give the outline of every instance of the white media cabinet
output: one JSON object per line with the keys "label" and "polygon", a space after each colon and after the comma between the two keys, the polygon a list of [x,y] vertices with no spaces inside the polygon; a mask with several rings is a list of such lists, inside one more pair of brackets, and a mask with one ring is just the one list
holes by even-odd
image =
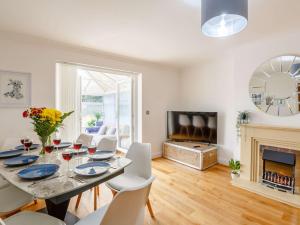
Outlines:
{"label": "white media cabinet", "polygon": [[203,144],[204,143],[188,142],[182,142],[168,141],[163,144],[163,157],[180,163],[191,167],[200,170],[204,170],[209,167],[215,165],[217,162],[217,147],[213,145]]}

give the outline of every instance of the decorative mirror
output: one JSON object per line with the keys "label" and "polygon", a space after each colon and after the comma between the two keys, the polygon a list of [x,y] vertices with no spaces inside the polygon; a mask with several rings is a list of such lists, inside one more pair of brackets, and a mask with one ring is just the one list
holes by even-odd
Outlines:
{"label": "decorative mirror", "polygon": [[250,81],[249,88],[250,97],[257,108],[266,113],[271,115],[280,116],[288,116],[300,113],[300,57],[294,56],[285,55],[283,56],[275,57],[265,62],[256,69]]}

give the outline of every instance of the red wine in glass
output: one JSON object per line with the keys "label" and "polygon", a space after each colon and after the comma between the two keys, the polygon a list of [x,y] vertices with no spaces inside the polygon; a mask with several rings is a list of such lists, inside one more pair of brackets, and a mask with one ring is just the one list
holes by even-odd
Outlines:
{"label": "red wine in glass", "polygon": [[73,155],[72,152],[63,152],[62,155],[63,159],[67,161],[70,161],[71,160]]}
{"label": "red wine in glass", "polygon": [[60,145],[61,141],[62,140],[57,138],[53,140],[53,144],[57,146]]}
{"label": "red wine in glass", "polygon": [[[69,165],[69,163],[73,156],[73,153],[70,151],[65,151],[61,153],[63,154],[62,155],[63,159],[67,161],[68,163],[68,169],[67,173],[69,174],[70,170]],[[67,178],[67,180],[69,176],[68,174]]]}
{"label": "red wine in glass", "polygon": [[54,149],[54,146],[52,145],[48,145],[44,147],[45,151],[50,154]]}
{"label": "red wine in glass", "polygon": [[97,146],[89,146],[88,149],[89,154],[93,155],[94,154],[95,154],[97,148],[95,147]]}
{"label": "red wine in glass", "polygon": [[28,140],[26,141],[24,141],[24,145],[26,149],[26,151],[30,151],[29,150],[32,145],[32,141]]}
{"label": "red wine in glass", "polygon": [[73,147],[75,150],[79,150],[82,146],[82,144],[80,143],[75,143],[74,142]]}

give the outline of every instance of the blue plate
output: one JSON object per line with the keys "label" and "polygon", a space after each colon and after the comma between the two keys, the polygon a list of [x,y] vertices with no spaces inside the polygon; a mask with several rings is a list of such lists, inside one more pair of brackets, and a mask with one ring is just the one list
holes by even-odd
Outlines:
{"label": "blue plate", "polygon": [[19,156],[23,154],[24,152],[24,150],[8,150],[4,151],[0,151],[0,158],[7,158]]}
{"label": "blue plate", "polygon": [[[30,148],[30,150],[36,149],[41,145],[37,144],[32,144]],[[15,148],[15,149],[22,150],[24,150],[24,145],[20,145],[16,147]]]}
{"label": "blue plate", "polygon": [[54,174],[58,171],[59,167],[58,165],[54,164],[39,164],[37,165],[33,165],[25,169],[21,170],[18,174],[19,177],[25,179],[32,180],[41,179],[50,176]]}
{"label": "blue plate", "polygon": [[32,155],[26,155],[24,156],[19,156],[14,158],[8,159],[4,161],[4,165],[9,166],[20,166],[29,164],[35,162],[39,157],[40,156]]}
{"label": "blue plate", "polygon": [[78,166],[74,169],[74,173],[75,173],[82,176],[93,176],[100,175],[105,173],[109,170],[110,166],[110,164],[105,162],[88,162],[90,163],[83,164],[79,166]]}

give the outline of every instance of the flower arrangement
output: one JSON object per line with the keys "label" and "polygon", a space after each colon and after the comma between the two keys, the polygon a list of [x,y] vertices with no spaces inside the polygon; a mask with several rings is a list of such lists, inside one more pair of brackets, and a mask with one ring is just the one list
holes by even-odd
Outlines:
{"label": "flower arrangement", "polygon": [[32,123],[34,127],[34,130],[39,137],[40,140],[42,144],[42,149],[40,154],[44,154],[45,153],[44,148],[46,146],[47,142],[50,142],[50,136],[55,132],[63,125],[63,121],[70,115],[74,112],[72,111],[67,113],[63,113],[60,111],[55,109],[42,107],[44,108],[30,108],[24,111],[23,113],[23,117],[25,118],[29,118],[33,121]]}

